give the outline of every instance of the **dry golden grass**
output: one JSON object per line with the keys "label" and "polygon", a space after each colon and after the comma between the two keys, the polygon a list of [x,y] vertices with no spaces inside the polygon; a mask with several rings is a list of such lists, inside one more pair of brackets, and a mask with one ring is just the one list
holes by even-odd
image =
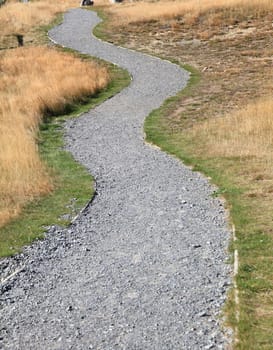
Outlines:
{"label": "dry golden grass", "polygon": [[78,4],[73,0],[61,0],[57,1],[50,0],[46,1],[37,1],[25,3],[15,2],[8,2],[0,8],[1,36],[7,35],[18,34],[24,34],[33,27],[42,25],[47,24],[58,14]]}
{"label": "dry golden grass", "polygon": [[194,135],[205,140],[206,150],[207,154],[212,156],[237,157],[253,157],[262,158],[265,163],[267,163],[270,170],[273,157],[273,102],[271,97],[263,99],[254,102],[234,113],[220,118],[211,119],[198,125],[194,126],[193,131]]}
{"label": "dry golden grass", "polygon": [[[192,0],[174,0],[176,1],[160,0],[162,1],[154,2],[144,1],[124,4],[123,6],[114,6],[110,8],[112,15],[116,17],[116,22],[120,24],[157,20],[173,19],[179,17],[183,17],[184,21],[189,24],[193,24],[203,15],[208,12],[215,12],[218,10],[224,11],[227,16],[233,17],[242,14],[246,16],[247,12],[260,16],[273,10],[273,2],[270,0]],[[215,20],[213,20],[211,24],[218,25],[221,20],[216,14]]]}
{"label": "dry golden grass", "polygon": [[45,167],[39,158],[36,137],[39,124],[44,114],[61,112],[67,104],[72,103],[75,99],[79,100],[83,96],[92,95],[107,85],[109,78],[106,69],[90,63],[84,62],[70,55],[58,52],[52,49],[41,47],[34,48],[20,48],[8,51],[0,56],[0,175],[0,226],[18,214],[25,203],[52,190],[52,184]]}

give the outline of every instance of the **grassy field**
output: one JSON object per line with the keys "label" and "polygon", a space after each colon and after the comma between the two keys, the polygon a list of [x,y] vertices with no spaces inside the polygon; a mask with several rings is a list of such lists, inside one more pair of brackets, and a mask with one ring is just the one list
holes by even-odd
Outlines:
{"label": "grassy field", "polygon": [[[145,130],[149,141],[158,145],[163,149],[179,157],[196,170],[205,173],[219,188],[215,195],[224,196],[230,213],[231,222],[235,225],[237,240],[231,244],[231,250],[236,248],[239,253],[239,272],[236,278],[239,292],[239,306],[235,305],[232,291],[226,306],[229,323],[237,331],[238,342],[234,342],[234,349],[272,349],[273,339],[273,235],[273,184],[272,155],[273,149],[272,132],[273,128],[272,117],[272,80],[273,76],[272,65],[273,50],[272,45],[272,1],[201,1],[183,0],[171,2],[163,1],[152,3],[135,2],[122,5],[100,5],[99,9],[104,12],[108,22],[97,32],[118,44],[174,60],[183,65],[188,64],[193,67],[191,85],[175,98],[170,99],[164,106],[150,115],[145,124]],[[239,320],[236,319],[236,308],[239,313]]]}
{"label": "grassy field", "polygon": [[52,0],[45,1],[41,0],[25,3],[9,0],[5,5],[1,7],[0,14],[0,21],[2,25],[1,30],[1,37],[17,34],[27,34],[35,27],[50,23],[56,16],[57,14],[61,13],[70,8],[75,7],[79,4],[72,0],[61,0],[57,2]]}
{"label": "grassy field", "polygon": [[269,0],[191,0],[170,1],[168,0],[162,0],[160,1],[140,1],[127,3],[123,6],[111,6],[109,10],[114,23],[119,25],[124,24],[163,20],[170,19],[172,20],[183,17],[183,22],[187,24],[195,24],[204,16],[208,25],[216,25],[221,24],[223,20],[227,20],[232,24],[238,17],[243,18],[254,15],[253,13],[260,18],[269,12],[273,10],[273,2]]}
{"label": "grassy field", "polygon": [[[63,150],[61,125],[65,117],[56,118],[57,115],[68,113],[78,114],[97,104],[116,93],[130,81],[128,74],[114,66],[82,55],[75,54],[70,50],[38,45],[47,43],[46,32],[48,25],[57,14],[71,6],[72,2],[47,3],[40,1],[25,4],[9,1],[0,8],[0,20],[7,20],[7,25],[0,38],[1,49],[0,54],[0,136],[0,256],[5,256],[17,252],[24,245],[41,236],[45,228],[52,224],[66,224],[93,197],[92,177]],[[19,33],[27,38],[24,47],[17,48],[18,43],[13,36]],[[38,27],[38,23],[44,25]]]}

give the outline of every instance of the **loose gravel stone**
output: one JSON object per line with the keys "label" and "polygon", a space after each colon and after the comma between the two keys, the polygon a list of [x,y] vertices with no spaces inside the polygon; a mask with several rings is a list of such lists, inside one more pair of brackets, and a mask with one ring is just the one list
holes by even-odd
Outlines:
{"label": "loose gravel stone", "polygon": [[[228,256],[227,249],[230,236],[222,203],[211,196],[215,189],[199,173],[194,173],[177,160],[146,144],[144,140],[143,125],[144,118],[155,108],[159,107],[166,98],[175,94],[187,84],[188,74],[177,66],[162,60],[104,43],[91,36],[91,29],[100,21],[95,13],[76,8],[65,15],[64,23],[50,32],[50,37],[60,44],[115,63],[129,71],[133,78],[130,86],[95,109],[66,125],[66,143],[75,158],[87,167],[96,178],[97,196],[67,230],[54,226],[48,229],[46,239],[36,242],[14,258],[2,260],[0,264],[2,272],[0,324],[0,349],[22,349],[110,349],[224,349],[228,343],[222,328],[219,313],[226,297],[226,292],[230,282],[230,267],[226,262]],[[18,271],[11,279],[5,280],[13,271]]]}

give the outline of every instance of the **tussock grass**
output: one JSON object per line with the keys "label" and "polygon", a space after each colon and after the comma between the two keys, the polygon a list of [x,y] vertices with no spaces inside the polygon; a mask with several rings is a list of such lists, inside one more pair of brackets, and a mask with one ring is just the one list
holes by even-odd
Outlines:
{"label": "tussock grass", "polygon": [[39,196],[43,195],[52,191],[53,187],[48,171],[39,158],[37,142],[37,134],[40,122],[46,117],[64,112],[69,104],[95,94],[109,83],[109,77],[106,68],[100,67],[96,63],[84,62],[71,55],[58,52],[53,49],[42,47],[34,48],[20,48],[6,52],[0,56],[0,174],[0,227],[12,218],[19,214],[23,206],[28,202]]}
{"label": "tussock grass", "polygon": [[110,11],[115,18],[116,16],[115,22],[121,24],[125,24],[158,20],[175,19],[183,16],[184,23],[193,24],[199,21],[201,17],[209,13],[210,15],[208,19],[210,25],[219,25],[224,18],[228,18],[231,23],[240,16],[254,15],[258,17],[262,16],[273,10],[273,4],[271,0],[186,0],[167,1],[162,0],[157,2],[142,1],[133,3],[128,3],[123,6],[115,6],[110,8]]}
{"label": "tussock grass", "polygon": [[37,1],[25,3],[11,1],[4,4],[0,9],[1,36],[11,35],[16,34],[24,34],[35,26],[39,26],[44,25],[50,23],[57,14],[63,12],[69,8],[75,7],[75,1],[71,0],[63,0],[57,1],[50,0],[46,1]]}

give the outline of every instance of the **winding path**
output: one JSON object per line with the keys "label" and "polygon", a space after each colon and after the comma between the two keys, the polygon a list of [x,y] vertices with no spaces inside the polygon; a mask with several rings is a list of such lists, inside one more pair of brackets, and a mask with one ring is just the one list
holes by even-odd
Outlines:
{"label": "winding path", "polygon": [[67,125],[67,147],[79,161],[85,165],[96,178],[97,194],[93,202],[68,229],[61,231],[56,228],[48,232],[47,238],[26,249],[26,265],[10,285],[5,287],[2,294],[0,344],[0,349],[43,349],[48,350],[105,349],[221,349],[225,347],[226,341],[218,320],[230,278],[230,268],[226,263],[228,242],[230,235],[225,220],[225,213],[220,201],[211,197],[213,189],[201,175],[193,172],[179,161],[144,143],[143,121],[152,109],[159,107],[167,97],[175,94],[186,85],[188,75],[177,66],[164,61],[108,44],[91,37],[91,29],[100,21],[95,13],[76,8],[65,15],[64,23],[50,32],[50,37],[60,44],[115,63],[129,71],[133,78],[130,86],[100,106]]}

